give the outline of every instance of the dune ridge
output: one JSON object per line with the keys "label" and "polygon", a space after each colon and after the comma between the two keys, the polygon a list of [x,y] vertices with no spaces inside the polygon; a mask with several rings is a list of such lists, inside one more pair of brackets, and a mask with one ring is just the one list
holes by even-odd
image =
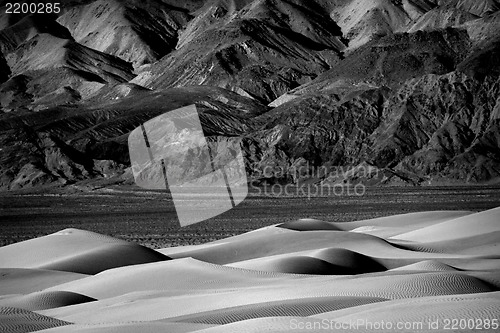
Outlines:
{"label": "dune ridge", "polygon": [[32,311],[9,307],[0,307],[0,328],[2,332],[12,333],[23,332],[32,332],[60,326],[69,325],[70,323],[38,314]]}
{"label": "dune ridge", "polygon": [[82,303],[95,301],[96,299],[76,293],[64,291],[55,291],[53,292],[35,292],[30,294],[19,296],[9,297],[4,299],[0,299],[0,306],[7,307],[13,307],[33,311],[67,306]]}
{"label": "dune ridge", "polygon": [[0,255],[2,259],[0,263],[0,268],[33,268],[64,271],[87,274],[94,274],[112,268],[127,265],[166,260],[170,258],[157,252],[139,245],[128,243],[121,240],[87,231],[75,229],[66,229],[53,234],[0,248]]}
{"label": "dune ridge", "polygon": [[[395,326],[399,321],[421,323],[422,327],[405,329],[400,332],[445,332],[444,319],[452,317],[465,320],[476,318],[498,318],[500,314],[500,258],[495,248],[498,243],[500,208],[479,212],[462,211],[458,212],[444,211],[413,213],[345,223],[308,219],[297,219],[202,245],[170,248],[154,251],[110,237],[75,229],[67,229],[58,233],[0,248],[0,292],[2,328],[8,332],[22,332],[46,329],[42,332],[264,332],[323,332],[325,323],[340,325],[336,331],[349,332],[341,324],[363,319],[356,332],[374,332],[369,323],[385,322]],[[298,323],[316,325],[311,329],[295,327]],[[47,250],[34,257],[27,255],[38,250]],[[6,268],[15,264],[31,268]],[[102,267],[98,271],[85,266]],[[441,326],[428,328],[436,322]],[[62,257],[61,248],[68,252]],[[68,272],[55,270],[63,268]]]}

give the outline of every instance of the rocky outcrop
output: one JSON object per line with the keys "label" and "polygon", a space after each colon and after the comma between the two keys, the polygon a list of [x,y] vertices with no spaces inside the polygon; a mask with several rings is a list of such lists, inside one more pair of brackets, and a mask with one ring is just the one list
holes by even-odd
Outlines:
{"label": "rocky outcrop", "polygon": [[2,166],[1,185],[2,189],[17,189],[49,184],[56,182],[62,185],[98,176],[103,177],[117,176],[117,171],[125,167],[113,161],[94,160],[79,151],[47,133],[35,131],[27,126],[1,133],[0,140],[2,147],[2,157],[0,161]]}
{"label": "rocky outcrop", "polygon": [[39,34],[20,45],[13,51],[7,54],[6,58],[13,75],[60,68],[68,68],[94,75],[102,79],[117,82],[125,82],[130,80],[134,77],[130,64],[117,58],[85,47],[70,40],[60,38],[47,34]]}
{"label": "rocky outcrop", "polygon": [[[482,182],[500,177],[500,171],[498,167],[500,160],[500,154],[498,136],[498,118],[497,111],[500,106],[498,98],[500,91],[500,80],[489,77],[483,82],[479,82],[461,74],[451,74],[440,77],[430,77],[424,78],[414,85],[410,94],[418,98],[411,98],[414,109],[408,108],[406,112],[411,112],[413,131],[405,133],[407,141],[413,137],[415,151],[410,155],[405,157],[399,162],[398,169],[409,170],[416,173],[445,178],[476,182]],[[432,115],[423,122],[426,116],[415,116],[415,110],[421,114],[422,110],[433,110]],[[417,142],[416,137],[422,137],[427,139]],[[432,116],[436,120],[432,123],[428,123]]]}
{"label": "rocky outcrop", "polygon": [[190,85],[211,85],[242,92],[259,100],[268,103],[287,91],[310,80],[320,73],[332,67],[338,61],[344,46],[341,31],[334,21],[325,13],[312,11],[306,4],[280,1],[256,1],[239,11],[223,2],[207,5],[198,12],[197,18],[191,21],[179,38],[179,43],[176,50],[138,75],[132,82],[154,89]]}
{"label": "rocky outcrop", "polygon": [[0,51],[4,54],[8,54],[14,51],[18,47],[38,35],[45,34],[53,36],[58,38],[71,40],[72,39],[71,35],[67,29],[54,21],[52,17],[45,17],[41,15],[36,15],[33,14],[29,15],[25,15],[19,16],[20,20],[16,21],[9,20],[9,25],[0,31]]}
{"label": "rocky outcrop", "polygon": [[[87,48],[71,40],[63,39],[47,34],[38,34],[24,43],[20,44],[16,49],[5,56],[12,75],[11,80],[19,81],[18,77],[22,77],[23,85],[13,84],[17,87],[13,89],[7,88],[7,95],[1,93],[3,111],[9,111],[21,106],[30,109],[41,109],[57,105],[72,104],[88,97],[107,84],[113,84],[130,81],[134,77],[132,65],[110,55]],[[26,96],[22,99],[16,99],[16,103],[5,102],[11,93]],[[11,82],[3,85],[2,92],[6,90],[5,86],[12,86]]]}
{"label": "rocky outcrop", "polygon": [[[2,155],[0,159],[0,176],[2,189],[16,189],[54,183],[59,185],[70,184],[89,179],[109,178],[117,182],[130,180],[131,174],[125,169],[130,165],[127,138],[129,132],[146,121],[171,110],[194,103],[198,106],[205,133],[209,136],[234,136],[249,132],[252,128],[251,119],[267,111],[267,107],[253,100],[219,88],[207,87],[185,87],[159,92],[144,90],[136,90],[131,96],[115,101],[104,103],[97,109],[90,105],[76,109],[72,107],[62,107],[25,114],[14,113],[0,122],[0,144]],[[127,86],[119,86],[109,92],[131,88]]]}
{"label": "rocky outcrop", "polygon": [[346,57],[339,65],[320,75],[316,79],[293,90],[294,94],[307,94],[317,91],[336,90],[340,86],[364,85],[369,84],[376,86],[384,86],[396,87],[407,80],[427,74],[443,74],[453,71],[467,55],[467,52],[470,48],[470,40],[465,30],[446,28],[448,29],[428,32],[421,31],[391,35],[374,40],[360,48],[354,53]]}
{"label": "rocky outcrop", "polygon": [[442,29],[450,27],[458,26],[466,22],[474,20],[480,18],[479,17],[467,11],[462,10],[457,8],[449,7],[439,7],[431,10],[427,12],[418,19],[406,32],[415,32],[419,30],[431,30]]}
{"label": "rocky outcrop", "polygon": [[2,53],[0,53],[0,83],[7,81],[11,73],[6,61]]}
{"label": "rocky outcrop", "polygon": [[500,11],[498,11],[487,15],[479,19],[466,22],[459,27],[461,27],[466,29],[474,46],[480,49],[482,45],[487,44],[493,42],[498,39],[498,32],[500,28]]}
{"label": "rocky outcrop", "polygon": [[483,42],[480,47],[473,49],[473,50],[466,59],[457,66],[457,70],[466,74],[479,80],[483,80],[487,77],[495,77],[500,75],[500,36],[496,36],[496,37]]}
{"label": "rocky outcrop", "polygon": [[375,37],[401,31],[412,22],[412,17],[417,18],[421,14],[415,11],[416,7],[403,6],[402,1],[380,0],[365,1],[363,0],[349,0],[351,1],[331,2],[334,4],[331,9],[331,16],[339,25],[342,29],[343,34],[349,41],[349,51],[353,52],[357,48],[365,44]]}
{"label": "rocky outcrop", "polygon": [[56,20],[57,22],[68,29],[75,41],[92,49],[113,55],[131,63],[136,67],[155,62],[163,56],[175,49],[177,43],[178,31],[185,26],[190,17],[186,9],[165,4],[161,1],[117,1],[100,0],[69,8]]}
{"label": "rocky outcrop", "polygon": [[436,1],[439,5],[448,6],[452,6],[471,13],[478,16],[484,16],[496,11],[500,10],[500,3],[496,0],[445,0],[441,1]]}
{"label": "rocky outcrop", "polygon": [[[379,170],[384,170],[409,183],[418,184],[439,181],[484,182],[500,177],[499,124],[498,120],[500,79],[489,76],[485,81],[476,80],[462,73],[451,73],[443,75],[429,75],[409,81],[396,90],[385,88],[364,89],[346,94],[319,94],[315,96],[299,97],[276,108],[259,118],[265,124],[257,135],[247,139],[247,152],[251,157],[250,164],[254,173],[261,176],[269,165],[284,172],[288,181],[297,163],[303,163],[306,173],[314,174],[315,170],[329,170],[334,166],[354,167],[366,162]],[[324,179],[324,175],[316,181]]]}

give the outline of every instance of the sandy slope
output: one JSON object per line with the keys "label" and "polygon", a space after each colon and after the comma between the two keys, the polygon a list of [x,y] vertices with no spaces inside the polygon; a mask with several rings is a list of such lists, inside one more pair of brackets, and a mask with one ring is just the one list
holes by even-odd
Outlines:
{"label": "sandy slope", "polygon": [[169,258],[147,248],[110,237],[86,231],[74,229],[66,229],[50,235],[0,248],[0,268],[34,268],[64,271],[87,274],[94,274],[107,269],[127,265],[158,261],[168,260]]}
{"label": "sandy slope", "polygon": [[27,293],[29,293],[42,290],[46,288],[86,277],[87,275],[83,274],[68,272],[57,271],[38,269],[10,268],[0,268],[0,295]]}
{"label": "sandy slope", "polygon": [[52,292],[37,292],[25,295],[10,297],[5,297],[0,300],[0,306],[5,307],[14,307],[34,311],[67,306],[82,303],[95,301],[95,299],[80,294],[64,291],[56,291]]}
{"label": "sandy slope", "polygon": [[[0,248],[0,262],[3,267],[39,267],[44,266],[67,267],[74,261],[74,271],[94,272],[90,275],[37,269],[3,268],[0,280],[0,326],[9,333],[47,328],[44,332],[320,332],[328,328],[339,332],[373,332],[373,325],[418,325],[397,330],[401,332],[445,332],[445,319],[453,318],[471,321],[478,318],[494,320],[500,317],[500,259],[497,248],[500,231],[500,208],[482,212],[455,212],[441,211],[416,213],[343,223],[306,219],[291,221],[207,244],[165,249],[155,252],[108,237],[73,229],[32,240]],[[357,323],[355,330],[347,326],[352,322]],[[97,275],[93,267],[102,267]]]}
{"label": "sandy slope", "polygon": [[28,332],[37,331],[49,328],[67,325],[70,323],[59,320],[38,314],[32,311],[9,307],[0,307],[0,330],[7,333],[24,332]]}
{"label": "sandy slope", "polygon": [[395,238],[421,242],[455,240],[468,237],[480,235],[485,235],[494,232],[500,231],[500,225],[499,220],[500,212],[500,208],[498,208],[457,218],[439,223],[423,228],[395,236],[393,237]]}
{"label": "sandy slope", "polygon": [[[366,321],[365,327],[369,327],[368,322],[375,323],[384,320],[388,320],[393,323],[422,323],[424,328],[429,329],[430,323],[438,323],[438,328],[444,329],[446,319],[455,318],[465,320],[475,320],[478,318],[498,318],[500,314],[500,292],[483,294],[442,296],[427,297],[389,302],[375,306],[367,305],[362,308],[336,311],[319,315],[317,316],[322,318],[333,319],[338,322],[346,322],[357,320],[361,317]],[[418,327],[414,326],[406,331],[419,331]]]}

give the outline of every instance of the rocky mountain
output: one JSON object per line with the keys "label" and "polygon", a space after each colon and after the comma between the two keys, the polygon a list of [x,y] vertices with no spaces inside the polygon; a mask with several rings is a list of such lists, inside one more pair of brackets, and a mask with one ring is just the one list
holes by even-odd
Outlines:
{"label": "rocky mountain", "polygon": [[161,89],[174,86],[197,85],[208,85],[221,87],[261,101],[269,103],[287,91],[311,80],[319,73],[326,71],[339,61],[346,46],[339,27],[321,7],[298,1],[261,0],[257,1],[209,1],[196,12],[196,18],[189,22],[180,34],[176,50],[138,74],[131,82],[154,89]]}
{"label": "rocky mountain", "polygon": [[[319,183],[352,181],[373,184],[491,183],[500,180],[500,1],[492,0],[180,0],[121,1],[80,0],[63,2],[61,12],[56,14],[5,14],[5,1],[0,4],[0,188],[4,190],[46,185],[84,184],[90,187],[132,182],[127,142],[129,132],[149,119],[182,106],[196,103],[205,133],[211,141],[238,138],[243,148],[250,180],[254,182],[302,182]],[[314,175],[314,169],[334,170],[339,167],[352,169],[352,173],[333,177]],[[270,166],[286,171],[281,175],[266,176],[261,171]],[[297,167],[307,171],[300,180],[291,174]]]}
{"label": "rocky mountain", "polygon": [[90,2],[69,8],[57,18],[57,22],[68,30],[73,38],[79,43],[92,49],[116,56],[132,64],[136,67],[154,62],[175,49],[178,38],[178,31],[192,18],[186,8],[165,4],[161,1],[130,1],[100,0],[98,1]]}

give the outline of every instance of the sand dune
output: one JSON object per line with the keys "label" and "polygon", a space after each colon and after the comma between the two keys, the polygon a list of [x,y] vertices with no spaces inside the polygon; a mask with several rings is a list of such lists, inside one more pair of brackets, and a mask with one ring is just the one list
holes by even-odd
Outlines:
{"label": "sand dune", "polygon": [[412,264],[395,268],[391,271],[403,271],[407,270],[414,271],[456,271],[456,269],[450,266],[438,261],[434,260],[424,260],[426,261],[421,261],[414,264]]}
{"label": "sand dune", "polygon": [[83,278],[89,275],[67,272],[36,269],[8,268],[0,268],[0,295],[27,293],[38,291],[67,282]]}
{"label": "sand dune", "polygon": [[[495,291],[491,287],[477,278],[453,272],[424,272],[363,276],[356,278],[307,275],[282,276],[278,279],[262,277],[258,280],[251,275],[251,271],[238,272],[247,277],[246,281],[241,281],[237,284],[224,281],[224,274],[220,274],[217,280],[206,280],[205,286],[194,283],[188,278],[184,281],[176,281],[179,276],[166,274],[163,278],[164,285],[161,292],[153,282],[156,276],[142,279],[142,283],[131,281],[137,290],[144,289],[149,285],[150,290],[141,292],[131,292],[124,289],[115,289],[115,293],[120,291],[124,294],[112,297],[101,292],[100,301],[41,311],[39,313],[63,320],[77,323],[97,324],[119,322],[167,320],[192,314],[219,310],[221,315],[233,308],[254,304],[258,307],[262,304],[315,297],[341,296],[348,297],[365,297],[383,299],[406,299],[425,296],[431,296],[486,292]],[[102,289],[110,284],[103,281],[89,281],[85,285],[63,284],[60,289],[80,290],[91,294],[99,284]],[[194,288],[188,289],[192,284]]]}
{"label": "sand dune", "polygon": [[383,271],[387,268],[372,258],[356,252],[340,248],[327,248],[314,251],[309,251],[298,254],[289,254],[266,257],[237,262],[229,265],[229,266],[263,271],[302,274],[331,275],[351,275]]}
{"label": "sand dune", "polygon": [[426,242],[425,244],[402,240],[394,238],[390,240],[391,244],[396,244],[401,247],[418,251],[422,251],[446,253],[465,254],[481,256],[494,256],[498,254],[498,250],[497,248],[500,242],[500,232],[493,232],[485,234],[481,234],[473,236],[460,238],[460,242],[452,238],[448,240]]}
{"label": "sand dune", "polygon": [[32,332],[54,327],[62,326],[70,324],[70,323],[59,320],[49,317],[41,315],[31,311],[7,307],[0,307],[0,331],[8,333]]}
{"label": "sand dune", "polygon": [[[397,248],[385,240],[368,234],[353,232],[312,230],[314,231],[289,231],[280,233],[258,234],[252,237],[229,239],[217,246],[209,247],[190,248],[188,251],[171,253],[172,258],[192,257],[200,260],[217,264],[226,264],[253,259],[258,259],[275,255],[300,254],[298,253],[333,247],[340,247],[363,254],[376,257],[401,258],[422,258],[423,254],[415,251]],[[437,256],[431,253],[425,253],[426,257]]]}
{"label": "sand dune", "polygon": [[436,211],[434,212],[421,212],[397,215],[372,219],[342,223],[342,229],[351,231],[365,233],[384,238],[390,237],[404,232],[419,229],[425,226],[433,225],[437,223],[464,216],[471,214],[471,212],[457,211]]}
{"label": "sand dune", "polygon": [[477,271],[467,272],[468,275],[476,277],[489,284],[494,288],[497,290],[500,290],[500,270],[496,269],[497,270],[494,269],[490,271]]}
{"label": "sand dune", "polygon": [[348,274],[349,269],[344,267],[335,265],[321,259],[307,256],[286,256],[278,258],[257,259],[235,263],[230,266],[235,267],[272,272],[276,272],[300,274],[331,275],[341,275]]}
{"label": "sand dune", "polygon": [[352,275],[357,274],[374,272],[387,270],[385,267],[371,257],[352,251],[340,248],[329,248],[327,249],[322,249],[312,254],[313,257],[324,260],[332,264],[345,269],[347,274]]}
{"label": "sand dune", "polygon": [[323,320],[314,318],[308,318],[293,316],[288,316],[286,317],[272,317],[251,319],[228,324],[196,331],[199,333],[232,333],[236,332],[247,333],[255,333],[268,332],[279,333],[298,332],[302,333],[309,332],[325,332],[325,330],[300,329],[296,328],[292,330],[292,323],[296,323],[308,321],[317,323],[319,326]]}
{"label": "sand dune", "polygon": [[319,220],[313,219],[301,219],[297,220],[288,222],[278,225],[278,227],[286,228],[291,230],[300,231],[325,230],[334,230],[338,231],[343,230],[334,224]]}
{"label": "sand dune", "polygon": [[[498,318],[500,314],[500,258],[498,254],[500,208],[482,212],[422,212],[344,223],[307,219],[294,220],[202,245],[170,248],[154,251],[109,237],[74,229],[0,248],[1,273],[0,290],[1,325],[3,330],[17,332],[47,328],[44,332],[319,332],[327,330],[326,325],[337,325],[334,331],[353,332],[343,324],[361,320],[355,332],[373,332],[372,324],[384,321],[392,325],[411,322],[423,324],[421,328],[410,327],[398,330],[402,332],[445,332],[444,319],[451,318],[470,320],[477,318]],[[38,269],[40,267],[65,269],[71,272]],[[78,270],[92,275],[76,274]]]}
{"label": "sand dune", "polygon": [[[341,332],[372,332],[376,331],[421,332],[446,332],[444,320],[450,317],[467,320],[479,318],[498,318],[499,293],[497,293],[466,295],[458,295],[451,297],[424,297],[414,302],[410,300],[394,301],[372,304],[306,317],[299,316],[258,318],[233,323],[198,331],[198,333],[225,332],[261,332],[265,331],[280,332],[326,332],[330,331]],[[392,327],[392,329],[381,329],[382,322],[387,327]],[[466,333],[473,330],[455,330]],[[401,330],[396,328],[398,324],[403,325]],[[442,311],[435,312],[441,306]],[[448,317],[441,316],[444,312]],[[349,326],[352,321],[354,326]],[[404,325],[408,325],[406,330]]]}
{"label": "sand dune", "polygon": [[93,298],[83,295],[65,291],[54,291],[52,292],[37,292],[30,294],[5,298],[0,300],[0,307],[12,307],[34,311],[60,307],[95,301]]}
{"label": "sand dune", "polygon": [[415,229],[416,228],[420,228],[424,225],[430,225],[456,218],[472,214],[472,212],[466,211],[431,211],[429,212],[421,212],[402,214],[365,220],[342,223],[342,226],[349,226],[349,228],[364,226],[395,227]]}
{"label": "sand dune", "polygon": [[[176,320],[182,316],[186,319],[191,315],[203,313],[210,314],[210,323],[215,323],[215,317],[219,316],[219,322],[227,321],[227,314],[234,310],[235,320],[260,316],[265,317],[277,312],[267,311],[256,312],[256,308],[265,309],[269,302],[279,304],[290,302],[294,299],[301,300],[301,311],[309,311],[315,308],[317,312],[324,312],[327,306],[321,307],[314,302],[309,301],[309,308],[305,299],[314,298],[322,304],[318,298],[325,297],[361,297],[370,298],[374,301],[390,297],[401,299],[425,296],[433,296],[483,292],[488,292],[492,290],[475,278],[441,273],[431,274],[407,274],[363,279],[354,284],[352,280],[335,280],[335,284],[326,279],[315,279],[286,284],[264,285],[261,289],[255,286],[248,288],[242,287],[238,290],[221,290],[217,291],[203,290],[196,292],[181,290],[169,293],[155,292],[130,294],[97,302],[41,311],[39,313],[52,317],[79,324],[104,324],[135,322],[144,322],[160,320],[167,321]],[[330,307],[336,305],[328,303]]]}
{"label": "sand dune", "polygon": [[169,258],[147,248],[110,237],[86,231],[75,229],[66,229],[59,232],[46,236],[14,244],[0,248],[0,268],[32,268],[56,270],[87,274],[94,274],[107,269],[121,266],[166,260]]}
{"label": "sand dune", "polygon": [[179,333],[184,333],[197,331],[209,327],[215,326],[215,325],[187,323],[173,323],[151,322],[141,322],[143,323],[123,324],[119,324],[115,325],[111,324],[93,325],[92,326],[86,325],[76,325],[57,327],[51,329],[43,330],[44,333],[63,333],[70,332],[93,333],[135,333],[139,332],[144,333],[156,333],[160,332],[164,333],[168,332]]}
{"label": "sand dune", "polygon": [[394,238],[421,242],[444,241],[452,239],[453,240],[481,235],[486,235],[491,233],[500,231],[500,208],[496,208],[490,210],[473,214],[439,223],[423,228],[394,236]]}
{"label": "sand dune", "polygon": [[397,322],[410,323],[424,323],[424,327],[428,329],[429,323],[438,321],[440,329],[444,329],[445,319],[455,318],[464,320],[466,321],[479,318],[498,318],[500,314],[500,292],[484,293],[468,295],[439,296],[418,298],[410,300],[400,300],[388,302],[380,304],[363,306],[363,308],[342,310],[316,315],[322,318],[333,319],[338,322],[347,322],[363,317],[366,322],[380,322],[384,320],[392,322],[395,326]]}
{"label": "sand dune", "polygon": [[225,309],[172,318],[170,320],[174,321],[185,322],[202,323],[218,325],[223,325],[248,319],[265,317],[294,316],[301,316],[303,317],[326,312],[368,304],[386,301],[386,299],[373,297],[352,297],[333,296],[327,297],[304,298],[280,301],[269,302],[247,305]]}
{"label": "sand dune", "polygon": [[273,281],[290,280],[290,276],[285,274],[256,271],[210,264],[190,258],[184,258],[170,261],[122,267],[108,270],[94,276],[49,288],[46,290],[57,290],[62,289],[83,294],[100,299],[117,296],[133,292],[153,290],[161,291],[192,290],[235,288],[245,286],[259,286],[264,279],[270,285]]}

